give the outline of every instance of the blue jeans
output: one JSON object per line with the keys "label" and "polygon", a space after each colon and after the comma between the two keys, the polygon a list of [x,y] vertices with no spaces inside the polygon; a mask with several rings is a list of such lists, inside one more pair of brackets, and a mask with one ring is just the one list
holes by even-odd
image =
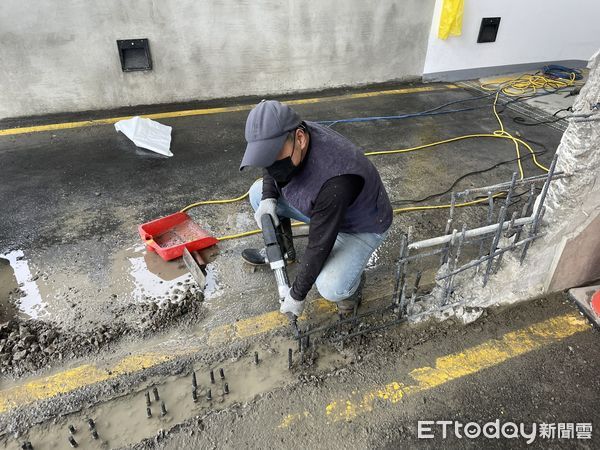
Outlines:
{"label": "blue jeans", "polygon": [[[322,297],[330,301],[336,302],[346,299],[354,294],[360,283],[361,276],[372,254],[380,245],[387,235],[387,231],[381,234],[375,233],[338,233],[335,243],[315,283],[317,289]],[[288,203],[284,198],[280,197],[277,203],[277,216],[299,220],[308,224],[311,220]],[[254,211],[258,208],[262,195],[262,180],[258,180],[251,187],[249,193],[249,199]]]}

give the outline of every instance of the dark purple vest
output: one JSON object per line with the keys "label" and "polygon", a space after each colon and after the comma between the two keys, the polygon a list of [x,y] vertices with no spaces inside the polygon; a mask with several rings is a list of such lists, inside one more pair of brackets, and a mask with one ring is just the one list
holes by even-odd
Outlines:
{"label": "dark purple vest", "polygon": [[378,172],[374,166],[364,155],[360,148],[332,129],[313,122],[306,122],[310,133],[310,151],[305,159],[301,171],[281,190],[286,201],[310,218],[317,195],[326,181],[334,177],[347,174],[360,175],[364,180],[364,186],[358,197],[349,207],[341,225],[340,232],[351,233],[361,233],[365,232],[382,233],[390,227],[393,213],[389,199]]}

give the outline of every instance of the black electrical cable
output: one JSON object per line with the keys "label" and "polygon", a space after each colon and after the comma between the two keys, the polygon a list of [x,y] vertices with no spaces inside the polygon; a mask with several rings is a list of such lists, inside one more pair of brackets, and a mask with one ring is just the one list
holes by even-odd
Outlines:
{"label": "black electrical cable", "polygon": [[[555,119],[551,120],[543,121],[531,122],[527,122],[526,119],[520,116],[513,117],[513,122],[517,123],[524,126],[536,126],[544,124],[548,124],[555,123],[562,120],[569,118],[568,114],[567,116],[559,117]],[[573,108],[569,107],[567,108],[563,108],[556,111],[552,116],[555,117],[559,113],[564,111],[571,112]]]}
{"label": "black electrical cable", "polygon": [[[402,199],[391,202],[395,205],[401,203],[421,203],[430,200],[434,198],[440,197],[452,191],[452,190],[459,182],[468,177],[474,175],[491,171],[503,165],[507,164],[512,163],[518,160],[520,158],[514,158],[514,159],[503,161],[496,164],[488,168],[476,171],[469,172],[456,179],[449,188],[442,192],[429,195],[426,197],[419,199]],[[548,152],[546,148],[544,151],[534,152],[535,156],[539,156],[544,154]],[[525,159],[522,156],[521,160]]]}

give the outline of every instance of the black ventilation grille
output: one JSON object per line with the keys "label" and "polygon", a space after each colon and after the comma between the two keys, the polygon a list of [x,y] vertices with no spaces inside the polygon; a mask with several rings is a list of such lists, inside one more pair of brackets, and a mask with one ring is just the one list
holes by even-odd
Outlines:
{"label": "black ventilation grille", "polygon": [[126,40],[117,40],[117,44],[122,68],[123,72],[150,70],[152,69],[152,60],[151,58],[148,39],[130,39]]}

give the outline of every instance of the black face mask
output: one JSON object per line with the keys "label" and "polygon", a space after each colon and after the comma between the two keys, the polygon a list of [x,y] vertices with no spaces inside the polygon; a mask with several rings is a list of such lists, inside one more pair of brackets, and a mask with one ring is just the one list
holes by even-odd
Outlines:
{"label": "black face mask", "polygon": [[274,178],[278,185],[282,187],[288,183],[292,178],[300,170],[300,166],[295,166],[292,161],[292,156],[295,150],[295,135],[294,139],[292,155],[289,156],[280,160],[275,161],[272,165],[266,168],[267,172]]}

